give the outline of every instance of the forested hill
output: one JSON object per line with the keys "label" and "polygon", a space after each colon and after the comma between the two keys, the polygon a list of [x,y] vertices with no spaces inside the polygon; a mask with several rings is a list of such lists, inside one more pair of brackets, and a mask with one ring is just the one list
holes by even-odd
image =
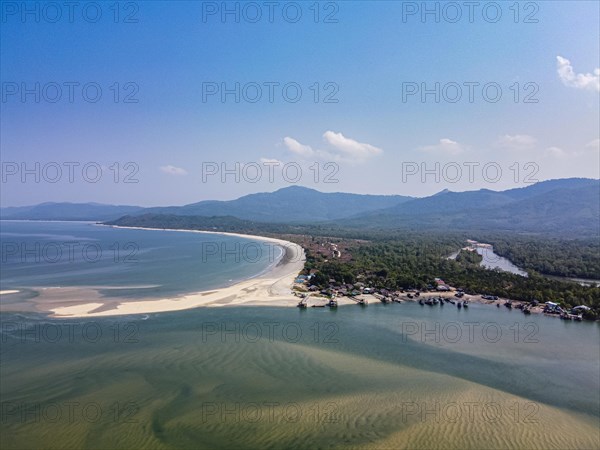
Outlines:
{"label": "forested hill", "polygon": [[324,193],[316,190],[298,186],[291,186],[268,193],[260,193],[247,195],[231,201],[204,201],[179,207],[153,208],[146,209],[145,213],[203,216],[231,216],[246,220],[283,223],[310,223],[337,220],[356,214],[364,214],[398,205],[413,198],[399,195],[365,195],[345,193]]}
{"label": "forested hill", "polygon": [[371,213],[358,215],[345,221],[345,226],[361,228],[392,228],[467,231],[502,231],[576,237],[600,237],[600,181],[584,179],[564,179],[539,183],[526,188],[498,192],[487,190],[464,192],[445,192],[426,198],[411,200],[387,209]]}
{"label": "forested hill", "polygon": [[45,204],[32,207],[4,208],[0,211],[2,219],[114,220],[125,215],[153,214],[183,216],[228,217],[230,221],[238,220],[277,224],[320,224],[324,227],[340,227],[348,229],[417,230],[458,231],[464,232],[485,231],[511,232],[568,237],[600,237],[600,180],[574,178],[546,181],[523,188],[501,191],[483,190],[462,192],[443,191],[433,196],[423,198],[335,193],[325,193],[298,186],[289,187],[269,193],[250,194],[232,201],[204,201],[182,206],[151,208],[89,204]]}
{"label": "forested hill", "polygon": [[391,207],[412,199],[412,197],[397,195],[366,195],[346,193],[324,193],[316,190],[298,186],[290,186],[273,192],[250,194],[231,201],[208,200],[181,206],[149,207],[104,205],[95,203],[48,203],[32,206],[0,208],[0,219],[59,220],[114,220],[125,215],[140,214],[162,214],[186,216],[230,216],[245,220],[284,223],[307,223],[333,221],[358,214],[363,214]]}

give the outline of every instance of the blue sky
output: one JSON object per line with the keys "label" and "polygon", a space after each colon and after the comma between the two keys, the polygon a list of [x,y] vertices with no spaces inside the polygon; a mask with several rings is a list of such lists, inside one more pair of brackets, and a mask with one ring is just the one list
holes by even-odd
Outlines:
{"label": "blue sky", "polygon": [[[296,183],[321,190],[379,194],[430,195],[440,190],[503,189],[526,185],[532,181],[575,176],[600,177],[599,132],[600,3],[592,1],[518,2],[518,19],[513,2],[481,2],[470,21],[466,2],[427,2],[428,9],[440,11],[438,22],[433,14],[421,16],[423,2],[319,2],[316,24],[314,2],[275,2],[272,22],[266,2],[223,2],[231,10],[239,9],[239,15],[220,16],[222,2],[147,2],[120,2],[118,18],[112,2],[80,3],[71,17],[62,3],[27,2],[30,13],[25,15],[20,2],[2,2],[1,43],[1,81],[2,206],[61,201],[153,205],[182,204],[207,199],[229,199],[253,192],[270,191]],[[239,82],[239,103],[233,95],[207,94],[212,87],[234,89]],[[437,90],[441,97],[406,94],[410,88]],[[99,5],[102,16],[94,23],[95,5]],[[454,23],[449,22],[459,9],[463,16]],[[468,82],[473,88],[473,103],[468,100]],[[453,103],[458,85],[462,91],[461,99]],[[74,83],[72,103],[68,98],[70,82]],[[256,86],[261,87],[262,96],[255,103]],[[263,16],[252,24],[258,6]],[[92,103],[98,85],[103,95]],[[23,96],[23,87],[39,92]],[[494,22],[498,4],[503,16]],[[303,14],[297,22],[291,23],[298,10]],[[303,95],[293,102],[298,85]],[[502,98],[492,102],[499,86]],[[54,103],[58,84],[62,97]],[[269,102],[269,86],[273,87],[273,101]],[[222,180],[223,168],[231,170]]]}

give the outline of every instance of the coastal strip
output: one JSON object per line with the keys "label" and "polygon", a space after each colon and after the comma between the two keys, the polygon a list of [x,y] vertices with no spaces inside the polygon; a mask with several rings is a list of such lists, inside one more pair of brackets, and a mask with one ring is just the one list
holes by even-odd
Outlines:
{"label": "coastal strip", "polygon": [[297,244],[280,239],[244,234],[195,230],[134,227],[125,227],[110,225],[100,225],[119,228],[143,230],[188,232],[225,235],[271,243],[280,246],[284,252],[280,260],[264,273],[250,279],[222,288],[192,293],[177,297],[136,301],[105,301],[97,295],[90,302],[72,302],[77,297],[86,297],[81,289],[72,289],[71,300],[62,304],[53,303],[46,310],[42,302],[37,303],[38,312],[51,312],[51,317],[60,318],[74,318],[142,314],[184,310],[200,307],[218,307],[230,305],[239,305],[291,306],[297,304],[297,299],[291,292],[294,280],[304,267],[305,255],[303,248]]}

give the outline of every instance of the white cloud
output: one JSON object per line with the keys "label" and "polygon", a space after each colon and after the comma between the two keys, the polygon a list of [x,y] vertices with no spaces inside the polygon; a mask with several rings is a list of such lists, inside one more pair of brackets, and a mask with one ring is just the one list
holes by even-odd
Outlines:
{"label": "white cloud", "polygon": [[566,156],[567,156],[567,152],[566,152],[562,149],[558,147],[552,146],[554,147],[550,147],[545,150],[546,155],[558,158],[562,158]]}
{"label": "white cloud", "polygon": [[593,140],[585,145],[586,149],[589,149],[599,151],[600,149],[600,139],[597,139]]}
{"label": "white cloud", "polygon": [[600,68],[596,68],[592,73],[575,73],[574,69],[569,60],[560,56],[557,56],[557,71],[560,78],[565,86],[581,89],[586,89],[600,92]]}
{"label": "white cloud", "polygon": [[366,143],[362,143],[346,137],[342,133],[338,133],[331,131],[326,131],[323,135],[323,139],[331,148],[327,150],[313,149],[311,146],[302,144],[294,138],[289,137],[285,137],[283,141],[288,150],[296,155],[306,159],[311,158],[315,158],[323,160],[352,163],[361,163],[372,157],[383,153],[382,149]]}
{"label": "white cloud", "polygon": [[164,166],[161,166],[160,169],[163,172],[169,175],[179,176],[183,176],[188,174],[188,173],[185,169],[173,166],[174,165],[168,165]]}
{"label": "white cloud", "polygon": [[438,144],[420,147],[419,150],[427,152],[435,152],[448,154],[452,155],[456,155],[462,153],[466,148],[461,144],[457,142],[447,138],[440,139]]}
{"label": "white cloud", "polygon": [[284,165],[284,163],[278,159],[261,157],[260,160],[261,163],[263,163],[275,165]]}
{"label": "white cloud", "polygon": [[548,156],[551,156],[559,158],[568,157],[585,157],[591,154],[596,153],[600,150],[600,138],[592,141],[585,145],[583,149],[568,150],[564,150],[558,147],[550,147],[545,150],[545,154]]}
{"label": "white cloud", "polygon": [[302,144],[296,140],[290,137],[285,137],[283,141],[287,148],[293,153],[299,156],[306,158],[314,157],[316,153],[310,146]]}
{"label": "white cloud", "polygon": [[534,137],[527,135],[505,135],[498,138],[495,143],[495,146],[499,148],[513,150],[527,150],[532,148],[536,145],[537,141]]}
{"label": "white cloud", "polygon": [[332,131],[326,131],[323,135],[324,140],[332,146],[344,156],[348,158],[360,161],[384,153],[381,149],[366,143],[362,143],[346,137],[341,133],[336,133]]}

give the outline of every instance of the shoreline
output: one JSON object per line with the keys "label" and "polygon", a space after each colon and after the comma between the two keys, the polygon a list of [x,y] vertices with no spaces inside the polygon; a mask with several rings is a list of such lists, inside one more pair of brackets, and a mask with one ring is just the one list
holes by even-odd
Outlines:
{"label": "shoreline", "polygon": [[[128,227],[95,223],[96,226],[105,226],[115,228],[160,231],[187,232],[224,235],[276,244],[282,249],[281,257],[256,276],[220,288],[189,293],[178,296],[144,300],[130,300],[101,297],[96,287],[83,287],[47,288],[35,289],[40,293],[34,302],[35,312],[46,313],[52,318],[82,318],[145,314],[186,310],[200,307],[245,306],[288,306],[297,304],[297,299],[292,293],[292,287],[295,279],[303,268],[306,257],[304,250],[300,245],[280,239],[268,237],[235,233],[198,230]],[[1,310],[15,312],[9,308]]]}
{"label": "shoreline", "polygon": [[[162,298],[131,299],[116,297],[103,297],[100,291],[113,288],[122,289],[122,287],[100,286],[41,287],[30,289],[17,289],[2,290],[0,294],[8,300],[12,295],[30,290],[35,291],[37,295],[29,300],[27,309],[18,309],[17,304],[0,304],[0,312],[33,312],[45,314],[52,318],[80,318],[131,315],[178,311],[202,307],[241,306],[263,306],[282,307],[296,306],[299,300],[298,295],[294,290],[294,280],[303,269],[306,256],[304,249],[299,245],[286,240],[270,237],[230,232],[168,228],[110,225],[89,221],[90,225],[121,229],[199,233],[228,236],[274,244],[283,251],[273,262],[256,275],[212,289],[190,292]],[[484,299],[478,294],[466,294],[462,300],[454,299],[454,291],[449,292],[423,292],[420,298],[425,299],[432,297],[449,297],[457,301],[467,300],[472,303],[488,305],[502,305],[508,301],[516,305],[528,303],[506,298],[491,300]],[[325,306],[328,299],[317,294],[307,297],[308,306]],[[356,301],[350,298],[338,297],[339,306],[356,305]],[[381,302],[378,298],[370,294],[362,294],[359,298],[375,303]],[[543,314],[543,304],[529,309],[534,314]],[[418,302],[418,298],[410,298],[405,294],[400,297],[402,302]]]}
{"label": "shoreline", "polygon": [[[216,289],[221,289],[233,286],[240,283],[257,278],[268,273],[278,266],[286,256],[287,247],[290,245],[294,246],[295,244],[291,242],[279,239],[255,235],[251,235],[239,233],[183,229],[161,228],[140,227],[111,225],[107,225],[97,222],[90,222],[95,226],[115,228],[120,229],[141,230],[160,231],[185,232],[211,234],[222,235],[247,239],[271,243],[277,245],[283,250],[281,256],[274,262],[268,265],[264,270],[249,278],[242,279],[226,285],[209,290],[212,291]],[[302,248],[302,254],[304,257],[304,251]],[[207,292],[205,291],[197,291],[200,292]]]}

